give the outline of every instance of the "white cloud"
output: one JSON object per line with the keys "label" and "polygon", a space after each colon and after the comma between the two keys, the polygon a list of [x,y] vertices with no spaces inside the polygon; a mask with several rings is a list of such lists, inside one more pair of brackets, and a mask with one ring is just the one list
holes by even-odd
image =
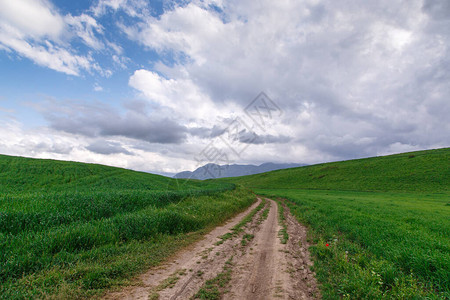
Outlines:
{"label": "white cloud", "polygon": [[227,28],[234,29],[235,24],[233,23],[228,26],[223,23],[219,16],[205,9],[191,3],[184,7],[179,7],[162,15],[159,19],[153,18],[147,18],[146,22],[134,27],[127,27],[122,25],[125,32],[132,38],[137,40],[144,45],[162,52],[168,50],[187,54],[198,63],[204,62],[204,57],[207,49],[217,48],[231,42],[238,42],[229,39],[233,32]]}
{"label": "white cloud", "polygon": [[92,7],[93,13],[97,16],[103,15],[106,11],[108,9],[117,10],[126,4],[127,0],[99,0],[97,6]]}
{"label": "white cloud", "polygon": [[123,54],[123,48],[119,45],[118,45],[115,43],[107,41],[108,46],[112,49],[113,49],[116,54],[119,55]]}
{"label": "white cloud", "polygon": [[403,144],[399,142],[396,142],[390,145],[386,148],[379,152],[377,155],[386,155],[398,153],[409,152],[421,150],[423,150],[421,147],[413,145],[407,144]]}
{"label": "white cloud", "polygon": [[93,89],[94,87],[94,91],[99,92],[103,91],[103,87],[102,87],[97,83],[95,83]]}
{"label": "white cloud", "polygon": [[0,32],[0,42],[7,47],[14,50],[21,55],[30,59],[39,65],[47,67],[51,69],[71,75],[79,75],[80,69],[90,70],[92,58],[75,55],[63,48],[54,44],[49,41],[45,41],[42,45],[28,42],[22,39],[16,38],[3,32]]}
{"label": "white cloud", "polygon": [[[265,91],[284,111],[283,116],[257,132],[262,137],[241,155],[238,162],[257,163],[268,161],[309,163],[367,156],[417,149],[448,146],[450,125],[447,121],[450,110],[448,99],[450,92],[450,31],[447,0],[423,0],[333,1],[309,0],[302,1],[198,0],[189,2],[163,1],[164,12],[159,17],[151,17],[145,0],[99,0],[87,11],[78,16],[61,16],[50,2],[23,0],[20,5],[28,5],[24,12],[41,13],[44,17],[34,29],[9,12],[18,11],[16,3],[0,1],[0,48],[29,58],[39,64],[67,74],[80,75],[84,71],[92,71],[106,77],[112,76],[112,70],[103,68],[94,59],[99,53],[108,55],[114,70],[133,68],[128,83],[142,101],[129,102],[125,113],[109,112],[104,106],[94,107],[88,111],[73,109],[50,122],[49,136],[53,137],[51,141],[41,137],[35,141],[22,131],[15,132],[34,142],[29,145],[17,140],[13,149],[36,149],[39,153],[52,154],[79,159],[137,168],[156,169],[172,172],[196,166],[194,157],[236,117],[242,117],[256,133],[256,126],[246,117],[243,110],[260,91]],[[125,56],[129,45],[110,42],[105,37],[113,29],[99,22],[107,17],[120,17],[120,29],[139,46],[132,52],[145,54],[134,62]],[[95,138],[108,139],[108,149],[93,147],[99,152],[114,152],[107,156],[85,150],[90,145],[97,145]],[[90,49],[83,55],[70,47],[73,40],[82,41]],[[65,142],[73,147],[69,155],[59,145]],[[94,90],[102,90],[98,84],[93,84]],[[126,150],[135,155],[125,155]]]}
{"label": "white cloud", "polygon": [[69,14],[64,18],[66,23],[72,27],[71,29],[74,34],[81,38],[86,45],[96,50],[104,49],[104,45],[95,35],[95,33],[102,34],[103,32],[103,27],[97,23],[97,21],[92,17],[86,14],[82,14],[78,16],[73,16]]}
{"label": "white cloud", "polygon": [[34,38],[48,37],[53,38],[59,38],[65,27],[65,24],[63,19],[49,2],[45,0],[0,0],[0,18],[2,25],[8,24],[18,29],[18,31]]}
{"label": "white cloud", "polygon": [[[441,18],[431,19],[423,12],[422,1],[367,1],[362,5],[317,1],[231,1],[216,2],[222,11],[209,7],[210,2],[195,1],[185,5],[176,5],[158,18],[147,18],[137,25],[122,26],[123,31],[133,40],[174,59],[174,65],[155,64],[158,72],[139,70],[130,77],[130,85],[141,92],[150,100],[176,111],[184,111],[189,116],[198,116],[196,120],[202,120],[208,111],[229,114],[232,110],[222,109],[234,102],[239,113],[259,91],[266,91],[286,112],[279,124],[271,127],[273,136],[295,136],[305,155],[335,159],[373,155],[391,149],[400,149],[396,143],[418,149],[450,143],[445,133],[449,129],[445,119],[437,108],[449,112],[448,100],[450,61],[449,54],[450,32],[441,29],[446,21]],[[278,150],[284,153],[285,146],[278,146]],[[210,125],[214,124],[214,119],[207,119]],[[441,22],[441,28],[434,22]]]}
{"label": "white cloud", "polygon": [[128,57],[116,55],[112,55],[112,59],[114,63],[118,66],[123,69],[127,69],[127,63],[128,65],[131,61]]}
{"label": "white cloud", "polygon": [[[16,1],[0,0],[0,45],[8,49],[14,50],[20,55],[28,58],[39,65],[61,72],[71,75],[79,75],[81,69],[90,70],[92,67],[92,58],[75,54],[61,43],[61,36],[67,29],[67,25],[64,21],[64,19],[48,1],[40,1],[26,0]],[[86,42],[94,43],[94,41],[89,39],[89,30],[83,35]],[[93,26],[92,20],[84,19],[83,22],[90,22],[89,26]],[[71,22],[78,20],[72,18]]]}
{"label": "white cloud", "polygon": [[[134,148],[136,142],[125,138],[108,139],[107,141],[94,138],[90,138],[80,135],[61,132],[46,127],[42,127],[31,130],[24,128],[22,124],[16,121],[12,121],[0,120],[0,153],[6,155],[23,156],[37,158],[45,158],[75,161],[90,163],[97,163],[142,171],[164,172],[173,173],[178,171],[182,165],[189,165],[189,161],[175,153],[170,152],[159,149],[154,150]],[[165,153],[157,153],[158,150]],[[99,148],[99,144],[104,146]]]}
{"label": "white cloud", "polygon": [[171,116],[188,122],[195,119],[197,124],[201,124],[204,121],[209,121],[209,125],[214,122],[218,122],[218,116],[229,117],[229,114],[236,110],[237,106],[232,104],[226,104],[214,103],[207,94],[203,93],[196,84],[189,79],[177,78],[179,79],[167,79],[151,71],[142,69],[134,72],[129,81],[130,86],[139,91],[148,100],[157,105],[158,108],[168,114],[176,114]]}
{"label": "white cloud", "polygon": [[119,10],[123,10],[127,14],[132,17],[144,17],[149,13],[147,8],[148,4],[145,0],[100,0],[97,4],[91,8],[93,14],[97,17],[101,16],[105,14],[110,10],[114,12]]}
{"label": "white cloud", "polygon": [[90,15],[83,13],[77,16],[69,14],[62,16],[48,0],[0,0],[0,50],[12,51],[31,60],[37,64],[66,74],[78,76],[82,70],[90,72],[95,71],[106,77],[110,76],[111,70],[104,70],[93,58],[92,53],[80,54],[70,43],[78,38],[93,51],[100,51],[105,49],[105,44],[117,53],[122,51],[120,47],[106,40],[103,35],[104,28]]}

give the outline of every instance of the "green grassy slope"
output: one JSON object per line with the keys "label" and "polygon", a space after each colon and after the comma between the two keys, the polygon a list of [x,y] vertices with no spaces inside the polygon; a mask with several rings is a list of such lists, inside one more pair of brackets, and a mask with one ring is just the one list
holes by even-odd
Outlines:
{"label": "green grassy slope", "polygon": [[450,299],[450,148],[316,165],[236,178],[229,178],[224,181],[238,183],[252,188],[255,192],[275,198],[283,199],[298,220],[309,227],[309,237],[313,245],[310,249],[314,260],[314,269],[321,284],[323,299]]}
{"label": "green grassy slope", "polygon": [[363,191],[448,191],[450,187],[450,148],[422,151],[370,158],[322,164],[275,171],[253,175],[227,179],[227,181],[236,182],[252,188],[280,188],[289,189],[293,188],[306,189],[330,189]]}
{"label": "green grassy slope", "polygon": [[110,218],[120,213],[137,211],[151,205],[157,207],[162,207],[192,195],[203,195],[233,188],[233,185],[221,185],[213,182],[205,183],[197,181],[178,181],[174,179],[152,174],[93,164],[24,158],[7,156],[0,156],[0,233],[6,234],[11,233],[15,234],[25,231],[37,231],[55,226],[77,222]]}
{"label": "green grassy slope", "polygon": [[256,190],[273,198],[279,197],[283,198],[293,214],[304,224],[309,226],[309,234],[314,246],[310,248],[315,264],[315,271],[322,284],[324,299],[336,299],[342,297],[352,299],[445,299],[450,296],[450,208],[447,204],[450,199],[449,194],[421,194],[390,192],[369,192],[278,189],[269,190]]}
{"label": "green grassy slope", "polygon": [[186,235],[194,231],[198,232],[217,225],[251,204],[255,200],[251,194],[230,184],[214,182],[182,181],[156,175],[99,165],[15,157],[1,155],[0,160],[0,298],[17,299],[56,297],[76,298],[97,295],[112,285],[119,284],[137,272],[157,263],[183,245],[195,239],[196,235]]}
{"label": "green grassy slope", "polygon": [[[90,164],[75,162],[41,159],[35,159],[20,157],[0,155],[0,190],[2,193],[50,191],[83,190],[91,190],[104,188],[118,190],[136,189],[149,190],[159,190],[168,188],[175,189],[180,181],[178,180],[162,176],[119,168],[96,164]],[[195,189],[199,188],[204,189],[206,184],[196,181],[183,181],[186,185],[183,189]],[[217,184],[212,185],[217,187]]]}

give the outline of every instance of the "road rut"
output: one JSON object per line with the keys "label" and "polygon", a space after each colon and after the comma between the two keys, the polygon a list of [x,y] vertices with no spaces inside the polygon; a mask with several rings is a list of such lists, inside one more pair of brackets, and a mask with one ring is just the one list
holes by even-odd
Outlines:
{"label": "road rut", "polygon": [[[259,199],[256,203],[224,225],[216,228],[206,235],[204,239],[185,249],[169,262],[150,270],[140,277],[141,285],[127,288],[121,291],[106,295],[103,299],[195,299],[207,280],[215,278],[228,269],[229,279],[217,288],[219,292],[218,299],[316,299],[320,298],[314,274],[310,269],[312,265],[307,249],[306,230],[289,212],[286,206],[284,210],[285,221],[289,238],[287,244],[282,244],[279,238],[281,228],[277,203],[269,199],[263,200]],[[257,212],[241,230],[233,231],[234,226],[259,205],[262,201],[266,203],[265,207]]]}

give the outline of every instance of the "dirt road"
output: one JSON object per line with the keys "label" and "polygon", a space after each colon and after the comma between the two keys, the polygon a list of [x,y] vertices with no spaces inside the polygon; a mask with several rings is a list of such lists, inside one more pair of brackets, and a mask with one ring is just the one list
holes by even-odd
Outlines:
{"label": "dirt road", "polygon": [[284,213],[289,238],[286,244],[282,244],[279,237],[279,233],[282,228],[279,220],[277,203],[269,199],[258,199],[258,202],[223,226],[218,227],[205,236],[203,240],[184,250],[169,262],[151,270],[140,276],[141,285],[126,288],[120,292],[113,293],[106,295],[104,299],[193,299],[197,298],[212,299],[315,299],[320,298],[314,276],[310,269],[311,263],[307,249],[306,231],[285,208]]}

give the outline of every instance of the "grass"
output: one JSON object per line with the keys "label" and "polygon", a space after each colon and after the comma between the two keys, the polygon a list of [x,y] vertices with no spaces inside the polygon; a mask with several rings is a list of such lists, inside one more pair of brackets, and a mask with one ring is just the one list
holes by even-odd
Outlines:
{"label": "grass", "polygon": [[323,299],[450,299],[450,202],[450,167],[450,149],[442,149],[326,164],[278,171],[226,180],[251,187],[256,193],[271,197],[287,198],[286,205],[298,220],[309,227],[310,250],[314,261],[314,270],[321,285]]}
{"label": "grass", "polygon": [[150,295],[148,297],[149,300],[156,300],[160,299],[159,292],[167,288],[173,288],[182,276],[186,274],[186,270],[185,269],[181,269],[176,271],[157,286],[150,291]]}
{"label": "grass", "polygon": [[266,208],[262,211],[261,215],[258,221],[258,224],[260,224],[265,220],[266,220],[270,211],[271,202],[267,202]]}
{"label": "grass", "polygon": [[129,283],[128,278],[158,263],[182,247],[196,240],[208,229],[218,225],[255,202],[254,197],[247,191],[232,185],[210,182],[186,181],[182,182],[166,177],[122,169],[90,164],[0,156],[0,299],[50,298],[80,298],[97,296],[110,287]]}
{"label": "grass", "polygon": [[431,150],[354,160],[321,164],[281,170],[241,177],[221,179],[222,182],[237,182],[249,188],[276,189],[303,189],[363,191],[377,191],[444,192],[449,190],[450,182],[450,148]]}
{"label": "grass", "polygon": [[267,202],[265,199],[262,199],[260,204],[247,215],[237,224],[231,229],[233,233],[237,233],[242,231],[245,226],[252,221],[253,217],[262,209],[266,206]]}
{"label": "grass", "polygon": [[219,237],[220,240],[215,244],[218,245],[222,244],[225,240],[230,239],[237,235],[238,234],[243,231],[243,229],[248,223],[252,221],[253,217],[262,209],[266,206],[267,201],[264,198],[259,205],[255,208],[248,214],[237,224],[231,228],[231,232],[229,232]]}
{"label": "grass", "polygon": [[450,223],[448,219],[450,211],[445,205],[449,195],[418,195],[414,197],[404,193],[378,193],[335,191],[264,190],[265,194],[285,197],[291,212],[303,223],[310,227],[310,236],[314,245],[310,250],[315,260],[315,269],[319,279],[323,284],[323,295],[325,299],[333,299],[337,297],[362,298],[397,298],[417,296],[435,298],[449,297],[450,269]]}
{"label": "grass", "polygon": [[231,281],[232,269],[232,261],[233,257],[231,257],[225,264],[222,272],[212,279],[206,281],[202,287],[199,290],[191,299],[213,300],[217,300],[222,298],[220,297],[226,292],[226,288],[227,284]]}
{"label": "grass", "polygon": [[245,233],[247,234],[244,234],[242,238],[241,243],[242,246],[246,246],[248,243],[249,242],[255,237],[253,236],[255,235],[251,234]]}
{"label": "grass", "polygon": [[279,200],[276,201],[277,203],[279,215],[278,218],[281,228],[278,234],[280,239],[281,244],[286,244],[289,238],[289,236],[287,232],[287,227],[286,220],[284,214],[284,207]]}
{"label": "grass", "polygon": [[[0,299],[56,298],[78,298],[99,297],[106,289],[130,283],[129,278],[159,263],[179,249],[200,238],[203,233],[254,203],[254,196],[244,188],[236,188],[235,182],[267,196],[287,198],[286,204],[299,221],[308,226],[315,272],[320,283],[323,299],[450,299],[450,177],[450,148],[441,149],[302,167],[236,178],[204,181],[177,180],[155,175],[99,165],[23,158],[0,155]],[[222,293],[232,270],[227,267],[219,278],[209,281],[197,298],[212,299]],[[223,237],[230,238],[244,227],[266,205],[264,201]],[[246,244],[251,237],[243,239]]]}

